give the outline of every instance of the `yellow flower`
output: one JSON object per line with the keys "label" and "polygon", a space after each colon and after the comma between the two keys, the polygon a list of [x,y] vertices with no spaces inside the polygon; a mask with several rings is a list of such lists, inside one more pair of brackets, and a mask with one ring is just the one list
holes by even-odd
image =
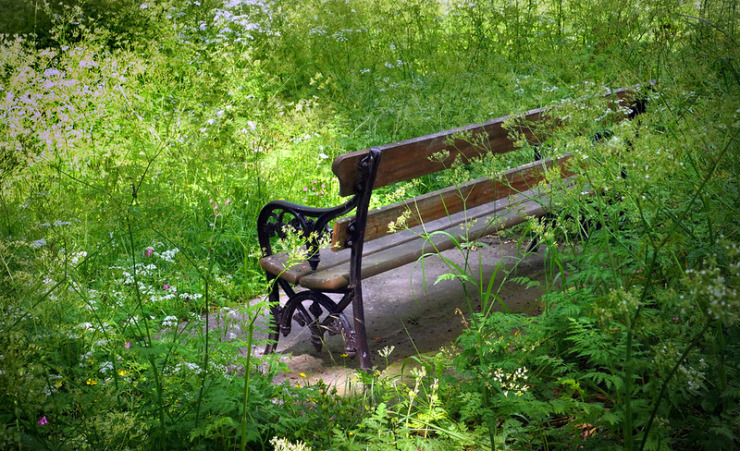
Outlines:
{"label": "yellow flower", "polygon": [[88,385],[93,386],[97,384],[97,381],[91,378],[89,378],[86,383]]}
{"label": "yellow flower", "polygon": [[119,370],[118,374],[120,375],[118,376],[125,376],[127,372],[125,371],[127,370]]}
{"label": "yellow flower", "polygon": [[307,377],[305,373],[301,372],[300,374],[299,372],[299,376],[303,378],[306,378]]}
{"label": "yellow flower", "polygon": [[58,380],[55,385],[57,388],[61,388],[63,384],[62,380]]}

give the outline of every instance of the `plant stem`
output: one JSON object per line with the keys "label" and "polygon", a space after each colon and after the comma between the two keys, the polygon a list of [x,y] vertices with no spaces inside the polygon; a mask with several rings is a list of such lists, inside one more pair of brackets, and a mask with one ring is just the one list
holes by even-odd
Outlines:
{"label": "plant stem", "polygon": [[253,340],[254,324],[256,319],[256,315],[251,318],[248,326],[247,345],[247,354],[245,368],[244,393],[242,403],[243,412],[242,413],[242,429],[240,449],[242,451],[246,451],[247,439],[247,423],[250,391],[251,369],[251,360],[253,345]]}
{"label": "plant stem", "polygon": [[159,436],[158,438],[160,443],[159,448],[162,449],[166,449],[166,442],[164,439],[166,428],[164,413],[163,398],[162,388],[153,354],[149,354],[149,359],[153,374],[157,391],[158,403],[158,410],[160,427]]}
{"label": "plant stem", "polygon": [[708,321],[702,330],[696,335],[697,339],[692,341],[682,354],[672,369],[663,381],[661,390],[656,400],[648,422],[645,428],[645,432],[640,445],[640,451],[642,451],[646,444],[650,429],[656,416],[659,406],[668,386],[668,383],[678,370],[681,364],[686,358],[691,350],[696,346],[701,337],[708,328],[710,323]]}

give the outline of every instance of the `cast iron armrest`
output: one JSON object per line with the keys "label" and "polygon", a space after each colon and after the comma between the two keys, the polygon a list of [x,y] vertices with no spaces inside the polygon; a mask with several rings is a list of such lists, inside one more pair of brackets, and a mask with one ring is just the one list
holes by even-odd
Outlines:
{"label": "cast iron armrest", "polygon": [[259,214],[257,226],[258,237],[263,256],[273,255],[270,239],[276,236],[282,239],[286,237],[289,232],[297,232],[305,241],[305,245],[309,256],[308,260],[311,268],[315,270],[318,266],[320,260],[319,249],[319,240],[326,234],[331,235],[332,231],[328,224],[335,219],[353,210],[358,204],[359,196],[353,196],[349,201],[336,207],[324,208],[310,207],[282,200],[272,201],[265,205]]}

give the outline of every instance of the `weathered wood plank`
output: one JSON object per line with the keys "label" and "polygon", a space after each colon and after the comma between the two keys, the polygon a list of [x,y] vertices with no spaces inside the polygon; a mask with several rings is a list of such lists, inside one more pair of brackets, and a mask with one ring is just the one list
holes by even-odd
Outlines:
{"label": "weathered wood plank", "polygon": [[[399,182],[408,180],[449,168],[459,158],[466,162],[489,152],[496,154],[505,153],[514,149],[514,143],[508,137],[508,131],[503,128],[503,122],[511,117],[506,116],[480,124],[475,124],[381,146],[382,157],[374,187],[376,188]],[[367,150],[361,150],[338,156],[334,161],[332,168],[340,183],[339,194],[345,196],[354,194],[357,183],[361,177],[357,169],[359,160],[365,157]],[[537,122],[546,117],[548,108],[541,108],[529,111],[523,115],[525,121],[530,123]],[[608,92],[605,97],[611,97],[621,103],[635,92],[631,87]],[[532,140],[534,135],[529,127],[524,127],[520,131],[528,140]],[[431,157],[443,151],[449,152],[444,160]]]}
{"label": "weathered wood plank", "polygon": [[[464,222],[489,215],[495,211],[505,209],[509,201],[515,203],[522,202],[538,196],[534,191],[528,191],[510,197],[510,199],[503,199],[484,205],[468,209],[464,212],[455,214],[422,224],[424,225],[399,231],[394,234],[385,236],[365,243],[363,255],[365,257],[385,250],[389,248],[404,245],[417,239],[422,232],[427,234],[457,226]],[[262,268],[271,274],[278,276],[294,284],[298,284],[301,278],[314,272],[307,261],[293,262],[292,267],[286,267],[290,259],[286,251],[259,259],[259,263]],[[331,252],[327,249],[321,249],[321,259],[317,271],[325,271],[335,266],[348,264],[350,259],[350,249],[344,249],[338,252]]]}
{"label": "weathered wood plank", "polygon": [[[566,168],[566,163],[572,156],[567,155],[556,160],[549,159],[523,165],[509,170],[493,178],[486,177],[471,181],[456,187],[450,187],[380,208],[369,212],[364,236],[367,241],[389,234],[389,223],[394,222],[408,211],[410,215],[405,222],[408,227],[412,227],[471,208],[491,202],[496,199],[502,199],[517,193],[527,191],[545,179],[546,172],[555,164],[561,169],[561,177],[567,177],[573,174]],[[332,249],[336,251],[345,247],[349,226],[355,217],[348,217],[335,221],[332,240]]]}
{"label": "weathered wood plank", "polygon": [[[363,257],[363,261],[361,273],[364,279],[415,261],[427,253],[437,253],[454,247],[455,242],[473,241],[483,236],[521,223],[532,217],[539,217],[545,214],[548,197],[543,195],[535,199],[509,204],[504,207],[491,205],[493,209],[490,214],[470,219],[478,219],[468,223],[469,227],[461,227],[460,223],[443,230],[448,233],[427,234],[426,237],[418,236],[412,241],[406,243],[402,246],[391,246],[379,252]],[[299,282],[304,288],[323,290],[337,290],[347,286],[349,279],[349,264],[335,266],[326,270],[312,273],[301,278]]]}

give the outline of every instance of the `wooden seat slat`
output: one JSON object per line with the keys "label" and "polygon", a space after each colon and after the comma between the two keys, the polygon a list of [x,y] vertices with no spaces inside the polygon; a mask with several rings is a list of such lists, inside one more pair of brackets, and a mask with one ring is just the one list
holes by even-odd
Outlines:
{"label": "wooden seat slat", "polygon": [[[530,217],[538,217],[544,214],[543,203],[547,202],[546,195],[528,194],[536,197],[531,200],[525,200],[521,197],[511,204],[505,201],[501,201],[482,206],[481,210],[487,209],[486,213],[462,212],[457,214],[458,218],[453,218],[454,224],[438,230],[448,233],[434,234],[427,229],[425,234],[419,226],[416,233],[423,233],[427,236],[417,235],[402,246],[387,246],[381,251],[363,257],[361,275],[364,279],[418,260],[423,254],[431,252],[440,252],[454,247],[454,241],[463,242],[473,241],[487,234],[522,223]],[[321,290],[336,290],[346,287],[349,281],[349,264],[347,263],[308,274],[300,279],[299,284],[305,288]],[[463,224],[468,220],[471,224],[467,229]]]}
{"label": "wooden seat slat", "polygon": [[[363,259],[362,277],[367,278],[416,260],[425,252],[435,248],[439,251],[451,248],[454,244],[451,237],[438,233],[429,241],[422,236],[441,231],[449,232],[455,239],[466,241],[518,224],[532,216],[540,216],[544,213],[543,206],[547,200],[547,196],[532,189],[512,196],[508,199],[501,199],[476,207],[371,241],[366,244]],[[323,249],[322,258],[319,269],[313,272],[306,261],[301,261],[286,269],[289,258],[288,253],[284,252],[260,259],[260,264],[263,269],[292,283],[306,288],[326,290],[336,290],[346,287],[348,282],[350,254],[349,250],[326,254],[327,249]],[[475,222],[466,233],[462,224]],[[497,219],[495,223],[488,221],[492,217]]]}

